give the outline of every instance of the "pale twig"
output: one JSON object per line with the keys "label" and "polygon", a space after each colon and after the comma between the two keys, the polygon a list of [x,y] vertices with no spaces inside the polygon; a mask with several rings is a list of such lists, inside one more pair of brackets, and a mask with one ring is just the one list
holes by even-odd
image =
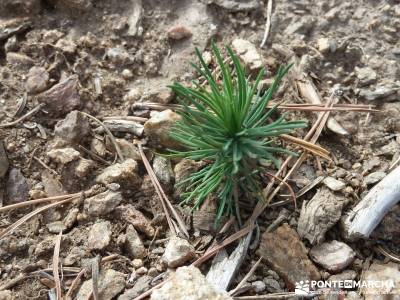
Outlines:
{"label": "pale twig", "polygon": [[40,159],[35,156],[33,156],[33,160],[34,159],[41,165],[50,172],[57,176],[59,175],[56,171],[52,169],[48,166]]}
{"label": "pale twig", "polygon": [[61,281],[60,282],[59,271],[59,259],[61,240],[62,236],[62,232],[61,230],[59,234],[56,238],[54,250],[53,259],[53,275],[55,284],[56,294],[57,300],[62,300]]}
{"label": "pale twig", "polygon": [[65,200],[65,199],[81,195],[81,193],[73,193],[75,194],[71,194],[42,198],[33,200],[29,200],[14,204],[6,206],[0,208],[0,213],[2,213],[10,210],[19,208],[31,205],[39,204],[47,202],[54,201]]}
{"label": "pale twig", "polygon": [[25,222],[37,214],[42,212],[50,208],[60,205],[65,204],[71,201],[80,198],[78,197],[72,197],[58,202],[49,204],[39,208],[32,212],[24,216],[8,227],[0,233],[0,239],[4,238],[5,236],[13,231]]}
{"label": "pale twig", "polygon": [[252,267],[249,271],[239,283],[233,290],[229,291],[229,293],[231,296],[235,295],[240,288],[246,283],[248,279],[255,271],[261,262],[262,261],[262,257],[259,258],[259,259]]}
{"label": "pale twig", "polygon": [[150,164],[144,152],[141,144],[138,145],[140,155],[145,166],[146,170],[159,197],[163,206],[163,208],[167,218],[169,226],[172,232],[176,234],[176,229],[173,221],[170,216],[169,212],[170,210],[178,224],[180,230],[186,238],[189,238],[189,234],[184,223],[170,202],[157,178],[157,177],[152,169]]}
{"label": "pale twig", "polygon": [[27,113],[21,117],[14,121],[8,123],[2,124],[0,124],[0,128],[4,128],[13,126],[21,122],[26,119],[35,114],[46,105],[43,103],[41,104],[40,104],[35,107]]}
{"label": "pale twig", "polygon": [[375,245],[375,250],[379,252],[386,257],[398,263],[400,263],[400,257],[397,256],[392,253],[391,253],[386,249],[382,246],[381,245],[377,245],[376,247]]}
{"label": "pale twig", "polygon": [[273,2],[272,0],[268,0],[267,7],[267,15],[266,19],[265,30],[264,35],[262,41],[260,45],[260,48],[262,48],[265,44],[268,38],[271,26],[271,22],[272,8]]}
{"label": "pale twig", "polygon": [[84,147],[85,146],[79,145],[78,144],[78,148],[89,155],[90,156],[95,159],[103,163],[103,164],[110,165],[111,165],[111,163],[107,161],[98,155]]}
{"label": "pale twig", "polygon": [[99,272],[99,256],[97,256],[93,259],[92,266],[92,290],[93,300],[99,300],[98,282]]}
{"label": "pale twig", "polygon": [[81,113],[99,124],[105,131],[109,137],[116,151],[120,161],[124,161],[124,158],[121,150],[113,135],[106,125],[98,119],[95,117],[87,113],[81,111]]}
{"label": "pale twig", "polygon": [[106,120],[123,120],[134,121],[140,123],[145,123],[148,119],[148,118],[133,116],[110,116],[108,117],[104,117],[101,119]]}
{"label": "pale twig", "polygon": [[67,300],[72,300],[72,295],[74,291],[78,285],[78,284],[80,280],[86,272],[86,270],[84,267],[78,274],[74,280],[73,281],[65,297],[66,299]]}

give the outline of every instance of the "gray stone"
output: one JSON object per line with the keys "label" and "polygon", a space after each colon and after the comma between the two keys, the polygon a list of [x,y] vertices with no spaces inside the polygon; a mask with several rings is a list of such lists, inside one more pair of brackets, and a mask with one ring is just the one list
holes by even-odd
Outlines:
{"label": "gray stone", "polygon": [[368,67],[358,68],[360,67],[355,67],[355,71],[356,75],[359,80],[359,81],[360,86],[365,86],[375,82],[377,78],[377,74],[376,73],[372,68]]}
{"label": "gray stone", "polygon": [[139,235],[135,229],[132,225],[129,225],[126,230],[125,238],[126,238],[125,242],[125,246],[128,253],[132,259],[139,258],[144,258],[146,254],[146,250],[142,241]]}
{"label": "gray stone", "polygon": [[383,99],[393,95],[396,94],[397,90],[399,90],[398,86],[397,88],[393,86],[379,86],[374,90],[362,89],[359,94],[361,98],[363,98],[369,101],[375,101],[373,100]]}
{"label": "gray stone", "polygon": [[84,208],[87,213],[91,216],[98,216],[105,215],[111,212],[119,205],[122,200],[122,196],[120,192],[107,191],[102,193],[101,193],[86,199],[85,198],[84,204]]}
{"label": "gray stone", "polygon": [[326,186],[331,190],[334,191],[339,191],[345,188],[346,187],[345,183],[332,177],[326,177],[323,181]]}
{"label": "gray stone", "polygon": [[138,166],[136,161],[132,159],[128,159],[121,163],[117,163],[104,169],[102,173],[96,177],[96,182],[104,184],[118,183],[122,186],[131,187],[137,187],[141,181],[137,173],[138,171]]}
{"label": "gray stone", "polygon": [[344,269],[354,261],[356,254],[347,244],[334,240],[333,241],[324,243],[313,247],[310,251],[309,254],[312,260],[330,272],[336,273]]}
{"label": "gray stone", "polygon": [[108,221],[102,221],[104,222],[97,223],[92,226],[89,233],[88,240],[88,245],[89,249],[94,250],[101,250],[108,246],[111,240],[111,223]]}
{"label": "gray stone", "polygon": [[63,232],[67,229],[63,222],[61,221],[55,221],[46,225],[46,226],[50,233],[59,234],[57,233]]}
{"label": "gray stone", "polygon": [[264,278],[264,280],[263,281],[266,286],[266,288],[268,292],[273,293],[281,292],[282,290],[278,281],[274,279],[270,278]]}
{"label": "gray stone", "polygon": [[252,282],[252,286],[254,290],[256,293],[260,293],[264,292],[266,288],[266,284],[262,281],[259,280],[257,281]]}
{"label": "gray stone", "polygon": [[29,194],[29,187],[26,179],[23,175],[19,169],[13,168],[9,172],[6,184],[7,200],[8,204],[18,203],[24,201],[28,200]]}
{"label": "gray stone", "polygon": [[[102,271],[99,275],[98,286],[99,295],[99,299],[104,300],[111,300],[115,297],[122,292],[125,287],[125,275],[122,273],[111,269],[107,269]],[[81,287],[76,297],[76,300],[87,300],[92,291],[92,285],[93,287],[92,279],[91,279],[84,282]]]}
{"label": "gray stone", "polygon": [[[392,263],[382,264],[374,262],[370,265],[369,269],[363,272],[363,280],[367,282],[369,281],[374,282],[387,283],[377,286],[371,285],[370,287],[366,286],[361,288],[361,292],[364,296],[366,300],[382,299],[376,295],[386,295],[390,299],[397,299],[395,295],[400,295],[400,273],[398,264]],[[395,296],[392,298],[389,296]],[[384,299],[384,297],[381,298]]]}
{"label": "gray stone", "polygon": [[118,300],[131,300],[137,297],[144,292],[150,288],[150,284],[153,278],[153,277],[145,275],[140,277],[139,277],[134,284],[132,288],[126,290],[123,294],[118,297]]}
{"label": "gray stone", "polygon": [[61,116],[66,114],[80,107],[82,103],[79,95],[78,88],[78,77],[74,75],[63,80],[58,83],[48,90],[38,95],[37,100],[41,103],[46,103],[45,109],[54,116]]}
{"label": "gray stone", "polygon": [[237,53],[243,62],[246,67],[249,71],[256,71],[263,67],[263,62],[262,57],[260,54],[254,44],[246,40],[237,38],[239,39],[235,39],[232,43],[232,46],[233,50]]}
{"label": "gray stone", "polygon": [[18,53],[14,52],[9,52],[6,54],[6,58],[7,62],[8,63],[14,67],[21,70],[25,70],[33,66],[34,65],[34,61],[29,57],[23,54]]}
{"label": "gray stone", "polygon": [[172,182],[174,178],[174,174],[172,168],[170,160],[164,157],[160,156],[155,156],[153,160],[153,169],[159,181],[167,186],[169,186]]}
{"label": "gray stone", "polygon": [[0,179],[4,178],[4,177],[6,174],[9,167],[9,163],[7,155],[3,142],[0,139]]}
{"label": "gray stone", "polygon": [[171,127],[179,120],[180,120],[180,116],[176,113],[169,109],[158,113],[151,117],[144,125],[144,134],[148,137],[150,142],[155,145],[159,146],[163,146],[169,148],[177,148],[180,144],[170,136]]}
{"label": "gray stone", "polygon": [[258,0],[245,0],[247,1],[239,0],[201,0],[204,2],[208,4],[212,3],[229,10],[232,11],[238,12],[239,11],[248,11],[252,10],[257,9],[260,7],[260,1]]}
{"label": "gray stone", "polygon": [[365,177],[363,181],[365,185],[371,185],[376,183],[382,180],[386,175],[386,173],[381,171],[377,171],[379,172],[375,172],[371,173]]}
{"label": "gray stone", "polygon": [[44,91],[47,87],[48,85],[49,75],[45,68],[41,67],[39,67],[33,66],[29,71],[27,75],[26,88],[27,92],[31,94],[35,94]]}
{"label": "gray stone", "polygon": [[212,285],[208,283],[204,276],[201,274],[200,270],[193,266],[185,267],[178,268],[172,276],[172,278],[160,288],[153,291],[150,300],[167,300],[171,299],[178,300],[233,300],[226,292],[219,292]]}
{"label": "gray stone", "polygon": [[193,246],[185,239],[173,235],[170,239],[167,245],[163,256],[162,257],[163,261],[171,268],[175,268],[181,266],[188,261],[195,257],[195,251]]}
{"label": "gray stone", "polygon": [[73,111],[66,115],[64,120],[59,121],[56,125],[54,131],[55,135],[69,142],[74,143],[78,143],[82,141],[90,132],[90,125],[88,120],[85,115],[78,111]]}
{"label": "gray stone", "polygon": [[56,162],[60,164],[64,165],[78,159],[80,155],[79,151],[75,150],[76,149],[70,147],[66,147],[66,148],[53,149],[47,152],[47,155]]}
{"label": "gray stone", "polygon": [[357,276],[358,275],[356,271],[352,270],[346,270],[342,272],[341,273],[330,276],[328,279],[330,281],[336,282],[348,280],[354,280]]}

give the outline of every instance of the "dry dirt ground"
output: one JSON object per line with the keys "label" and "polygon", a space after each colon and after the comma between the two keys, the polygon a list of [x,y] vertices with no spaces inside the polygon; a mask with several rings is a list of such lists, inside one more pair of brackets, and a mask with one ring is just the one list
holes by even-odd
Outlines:
{"label": "dry dirt ground", "polygon": [[[212,229],[213,209],[190,217],[186,208],[179,209],[190,228],[190,244],[183,243],[180,249],[167,249],[171,238],[161,204],[139,155],[137,144],[141,142],[158,178],[174,204],[179,204],[179,192],[173,184],[197,167],[153,156],[153,149],[160,151],[171,143],[167,138],[169,125],[175,116],[171,111],[157,117],[157,110],[140,103],[157,103],[165,108],[177,100],[166,86],[173,81],[188,82],[197,76],[190,66],[196,46],[208,58],[212,38],[220,47],[238,39],[253,52],[242,59],[251,72],[261,60],[269,79],[281,64],[293,62],[312,80],[323,101],[327,101],[335,88],[335,99],[341,104],[366,104],[374,106],[380,112],[367,113],[348,111],[335,112],[333,116],[347,135],[325,128],[317,142],[331,153],[332,162],[317,159],[310,155],[289,182],[296,192],[309,187],[297,200],[297,211],[292,203],[268,208],[258,221],[260,237],[254,239],[245,260],[229,288],[234,288],[261,255],[264,260],[245,284],[241,295],[258,295],[293,291],[295,282],[301,279],[360,279],[364,273],[376,280],[394,279],[393,294],[400,291],[399,251],[400,247],[399,204],[391,210],[369,239],[351,241],[345,240],[340,218],[389,172],[400,156],[400,5],[398,1],[290,0],[273,1],[270,33],[266,44],[261,48],[267,14],[267,1],[203,0],[149,1],[83,0],[0,0],[0,138],[4,147],[0,147],[0,207],[28,200],[92,190],[94,196],[87,195],[37,214],[0,240],[0,299],[48,299],[54,297],[53,256],[58,233],[62,231],[60,261],[63,272],[61,287],[64,296],[79,272],[86,267],[88,271],[79,279],[70,299],[88,299],[91,289],[91,271],[97,258],[104,259],[99,265],[99,299],[132,299],[159,282],[175,267],[188,264],[203,253],[216,235]],[[296,87],[292,72],[285,80],[275,99],[287,103],[307,103]],[[101,126],[81,113],[71,111],[83,111],[108,123],[127,160],[119,166],[117,153]],[[1,212],[0,226],[3,230],[43,204]],[[306,118],[311,125],[317,120],[316,113],[290,112],[289,118]],[[305,203],[312,199],[317,203],[310,210],[315,219],[304,221]],[[350,299],[369,298],[356,289],[344,296]],[[185,252],[175,262],[168,261],[167,251]],[[30,118],[2,127],[39,106]],[[252,208],[252,202],[243,203],[244,217]],[[210,265],[209,261],[200,268],[205,275]],[[143,124],[150,117],[154,123]],[[210,56],[210,68],[215,67]]]}

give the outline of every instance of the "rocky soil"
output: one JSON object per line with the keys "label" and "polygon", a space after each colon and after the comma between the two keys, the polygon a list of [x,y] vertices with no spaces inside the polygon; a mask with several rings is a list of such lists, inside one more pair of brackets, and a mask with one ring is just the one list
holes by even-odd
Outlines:
{"label": "rocky soil", "polygon": [[[293,292],[297,282],[308,280],[393,280],[394,286],[386,292],[400,295],[400,205],[395,205],[368,239],[347,240],[340,219],[400,162],[400,3],[396,1],[292,0],[274,1],[268,42],[261,48],[267,14],[267,1],[214,0],[132,1],[34,0],[0,0],[0,206],[19,204],[30,200],[88,191],[75,197],[73,201],[52,207],[26,220],[14,231],[0,239],[0,299],[56,299],[53,260],[56,237],[62,232],[59,258],[62,272],[61,290],[64,296],[71,289],[70,299],[85,300],[92,294],[94,276],[100,300],[133,299],[168,277],[170,281],[152,295],[150,299],[232,299],[229,294],[205,279],[211,261],[197,268],[188,265],[204,253],[217,236],[212,225],[215,217],[213,201],[191,215],[188,208],[178,206],[181,190],[175,184],[203,165],[188,161],[171,161],[155,153],[178,145],[167,134],[178,116],[170,105],[176,103],[175,95],[166,87],[173,81],[188,83],[197,76],[188,63],[194,60],[194,48],[198,47],[211,68],[215,67],[210,50],[211,39],[221,46],[232,45],[251,75],[263,66],[267,69],[265,85],[281,64],[292,62],[311,79],[325,102],[335,89],[338,103],[373,105],[379,112],[365,113],[350,111],[335,112],[334,117],[340,127],[340,131],[324,130],[317,142],[331,153],[332,163],[310,155],[289,183],[296,192],[306,189],[297,200],[297,210],[292,203],[272,206],[258,219],[259,235],[253,239],[244,261],[228,290],[234,289],[261,256],[262,262],[241,288],[237,296]],[[174,236],[169,231],[163,208],[141,158],[138,144],[142,145],[161,185],[189,228],[190,240]],[[284,103],[305,103],[294,83],[294,76],[291,72],[275,97]],[[0,212],[0,232],[46,202]],[[376,289],[366,288],[328,297],[352,299],[373,299]],[[317,118],[316,113],[292,112],[288,117],[308,119],[311,126]],[[113,142],[103,127],[92,116],[101,120],[114,136],[121,151],[116,152]],[[243,216],[247,215],[255,206],[251,201],[243,204]],[[288,199],[281,194],[273,202]],[[30,112],[30,117],[18,119]]]}

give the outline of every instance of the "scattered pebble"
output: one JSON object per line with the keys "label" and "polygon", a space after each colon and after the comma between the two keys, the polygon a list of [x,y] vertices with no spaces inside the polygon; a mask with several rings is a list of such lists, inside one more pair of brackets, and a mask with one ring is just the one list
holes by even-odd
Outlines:
{"label": "scattered pebble", "polygon": [[157,113],[148,120],[144,125],[144,134],[148,137],[150,142],[156,146],[160,147],[161,146],[168,148],[177,148],[179,145],[179,143],[170,137],[171,128],[174,123],[180,119],[180,116],[176,113],[169,109],[161,112]]}
{"label": "scattered pebble", "polygon": [[263,66],[263,62],[262,57],[257,50],[257,49],[254,44],[246,40],[242,39],[235,39],[232,43],[233,50],[237,53],[244,63],[244,64],[249,71],[254,71],[258,70]]}
{"label": "scattered pebble", "polygon": [[313,247],[310,251],[310,256],[312,260],[323,267],[330,272],[335,273],[340,271],[344,269],[354,261],[356,254],[347,244],[334,240],[333,241],[324,243]]}
{"label": "scattered pebble", "polygon": [[8,177],[6,183],[7,199],[7,203],[9,204],[13,204],[25,201],[29,199],[29,188],[28,183],[26,179],[19,169],[13,168],[9,171]]}
{"label": "scattered pebble", "polygon": [[27,92],[30,94],[35,94],[39,93],[47,89],[49,78],[49,74],[46,70],[46,69],[42,67],[38,67],[34,66],[29,71],[27,75],[26,88]]}
{"label": "scattered pebble", "polygon": [[186,39],[192,36],[192,32],[186,27],[181,25],[175,25],[169,29],[167,33],[169,38],[173,40],[179,40]]}
{"label": "scattered pebble", "polygon": [[379,171],[371,173],[364,178],[363,183],[366,185],[371,185],[377,183],[383,179],[386,175],[386,173],[384,172]]}
{"label": "scattered pebble", "polygon": [[91,227],[88,238],[88,247],[92,250],[101,250],[108,246],[111,240],[111,234],[112,236],[111,227],[111,223],[108,221],[104,221],[102,222],[96,223]]}
{"label": "scattered pebble", "polygon": [[332,177],[326,177],[323,181],[324,183],[330,190],[335,191],[339,191],[345,188],[346,186],[347,185],[343,182]]}
{"label": "scattered pebble", "polygon": [[60,164],[64,165],[78,159],[80,157],[80,153],[76,150],[75,149],[70,147],[66,147],[66,148],[53,149],[47,152],[47,155],[56,162]]}
{"label": "scattered pebble", "polygon": [[162,257],[163,261],[168,264],[169,268],[175,268],[181,266],[188,261],[195,257],[195,251],[193,246],[185,239],[176,236],[172,236],[169,240],[166,246],[164,254]]}
{"label": "scattered pebble", "polygon": [[90,125],[87,117],[78,111],[72,111],[62,120],[57,123],[54,130],[55,135],[69,142],[74,143],[78,143],[87,137],[90,132]]}
{"label": "scattered pebble", "polygon": [[129,225],[126,230],[126,234],[125,235],[126,237],[125,246],[128,253],[132,258],[144,258],[146,254],[146,250],[141,239],[139,235],[135,229],[132,225]]}
{"label": "scattered pebble", "polygon": [[88,215],[93,216],[99,216],[106,215],[113,211],[120,203],[122,200],[122,196],[120,192],[106,191],[107,192],[100,193],[94,196],[88,198],[84,200],[84,208]]}
{"label": "scattered pebble", "polygon": [[141,181],[137,173],[138,171],[138,166],[136,161],[132,159],[128,159],[123,162],[112,165],[103,170],[103,172],[96,177],[96,182],[105,184],[117,183],[126,186],[130,187],[134,187],[139,185]]}

